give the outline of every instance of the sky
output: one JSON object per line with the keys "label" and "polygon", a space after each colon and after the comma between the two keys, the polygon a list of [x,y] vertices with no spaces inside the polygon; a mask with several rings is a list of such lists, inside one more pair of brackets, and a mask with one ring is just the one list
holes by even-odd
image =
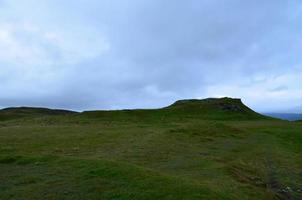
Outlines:
{"label": "sky", "polygon": [[157,108],[169,105],[176,100],[185,99],[229,96],[242,99],[244,103],[259,112],[266,112],[288,110],[302,110],[302,0],[255,0],[251,1],[231,0],[81,0],[0,0],[0,108],[14,106],[33,106],[79,110],[138,108]]}

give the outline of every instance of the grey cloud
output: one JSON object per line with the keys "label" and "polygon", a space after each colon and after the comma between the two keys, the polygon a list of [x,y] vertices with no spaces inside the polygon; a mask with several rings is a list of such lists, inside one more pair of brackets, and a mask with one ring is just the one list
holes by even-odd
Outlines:
{"label": "grey cloud", "polygon": [[[0,80],[6,82],[4,86],[8,92],[12,88],[15,94],[0,94],[0,106],[19,105],[24,104],[66,107],[76,109],[94,109],[152,107],[160,107],[179,98],[193,98],[204,96],[209,87],[214,85],[236,86],[243,98],[247,87],[261,84],[269,90],[281,88],[269,84],[270,77],[289,73],[294,74],[301,69],[300,53],[302,49],[302,43],[300,39],[302,28],[299,24],[302,19],[301,9],[302,5],[301,1],[268,0],[264,1],[216,0],[163,1],[157,0],[98,1],[94,0],[89,1],[77,0],[72,3],[65,1],[37,1],[31,0],[7,4],[5,17],[6,21],[16,14],[17,21],[29,21],[39,26],[42,30],[67,31],[76,33],[67,36],[73,38],[72,42],[78,41],[78,45],[74,45],[78,53],[88,54],[90,49],[95,52],[92,57],[79,59],[74,63],[57,63],[47,67],[40,65],[36,68],[49,68],[44,81],[35,76],[27,84],[33,87],[42,82],[43,88],[34,90],[28,89],[32,97],[26,97],[17,91],[24,91],[20,75],[11,74],[11,78],[4,78],[9,70],[0,74]],[[49,44],[40,44],[45,45],[50,59],[63,61],[66,57],[60,55],[71,49],[57,49]],[[98,52],[98,42],[93,43],[100,37],[104,37],[110,48],[103,52]],[[251,99],[255,108],[263,107],[255,100]],[[289,106],[291,100],[289,96],[283,105],[277,104],[283,106]],[[287,86],[289,90],[293,87],[292,83]],[[209,94],[215,95],[218,91],[213,91]],[[86,43],[82,45],[83,37]],[[27,37],[22,34],[18,37]],[[45,90],[49,92],[40,92]]]}
{"label": "grey cloud", "polygon": [[284,91],[288,90],[288,87],[286,86],[281,86],[277,87],[269,90],[272,92],[277,92]]}

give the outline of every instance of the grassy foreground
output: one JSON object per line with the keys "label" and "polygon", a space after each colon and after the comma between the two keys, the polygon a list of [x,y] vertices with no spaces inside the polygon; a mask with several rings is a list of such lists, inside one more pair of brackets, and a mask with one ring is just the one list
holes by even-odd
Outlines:
{"label": "grassy foreground", "polygon": [[201,101],[180,101],[164,109],[153,110],[98,111],[81,113],[55,112],[23,108],[21,115],[18,109],[0,111],[0,199],[133,199],[236,199],[240,200],[249,199],[302,199],[302,122],[287,122],[263,117],[243,105],[240,100],[228,99],[209,99]]}

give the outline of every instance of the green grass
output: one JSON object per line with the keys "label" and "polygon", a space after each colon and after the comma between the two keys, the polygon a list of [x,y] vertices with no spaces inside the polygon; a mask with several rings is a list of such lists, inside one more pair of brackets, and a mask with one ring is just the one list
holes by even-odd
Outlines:
{"label": "green grass", "polygon": [[263,117],[247,108],[239,102],[231,99],[214,100],[178,102],[170,107],[156,110],[93,111],[76,114],[48,116],[27,115],[21,118],[0,121],[0,199],[164,199],[260,199],[302,199],[302,122],[289,122]]}

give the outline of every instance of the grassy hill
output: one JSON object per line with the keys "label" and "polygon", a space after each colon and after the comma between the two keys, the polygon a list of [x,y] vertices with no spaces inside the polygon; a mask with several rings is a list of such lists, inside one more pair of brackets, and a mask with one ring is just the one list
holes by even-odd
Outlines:
{"label": "grassy hill", "polygon": [[269,119],[269,117],[266,117],[255,112],[243,104],[240,99],[224,98],[217,99],[211,98],[210,99],[198,100],[194,99],[190,100],[180,100],[169,106],[161,109],[143,110],[145,109],[131,110],[107,111],[90,111],[81,113],[77,118],[89,118],[92,120],[96,119],[101,120],[128,120],[151,121],[155,122],[169,120],[177,121],[181,121],[191,119],[218,120],[260,120]]}
{"label": "grassy hill", "polygon": [[7,108],[0,110],[0,121],[17,119],[24,118],[43,117],[48,116],[61,115],[65,115],[74,114],[77,112],[66,110],[52,109],[44,108],[24,107],[10,107],[12,108]]}
{"label": "grassy hill", "polygon": [[[237,99],[224,98],[222,99],[188,100],[178,101],[170,106],[161,109],[147,110],[93,111],[80,113],[44,114],[31,113],[21,118],[13,117],[9,120],[0,121],[0,199],[137,199],[239,199],[302,199],[302,123],[282,121],[266,117],[254,112]],[[18,110],[10,114],[10,116],[19,116]]]}
{"label": "grassy hill", "polygon": [[218,119],[226,120],[230,120],[235,119],[235,120],[258,119],[265,119],[266,117],[255,112],[242,103],[241,99],[223,98],[218,99],[216,98],[207,98],[209,99],[198,100],[194,99],[190,100],[181,100],[176,102],[170,106],[169,105],[166,109],[172,113],[177,114],[201,118],[206,119],[213,119],[220,120]]}

